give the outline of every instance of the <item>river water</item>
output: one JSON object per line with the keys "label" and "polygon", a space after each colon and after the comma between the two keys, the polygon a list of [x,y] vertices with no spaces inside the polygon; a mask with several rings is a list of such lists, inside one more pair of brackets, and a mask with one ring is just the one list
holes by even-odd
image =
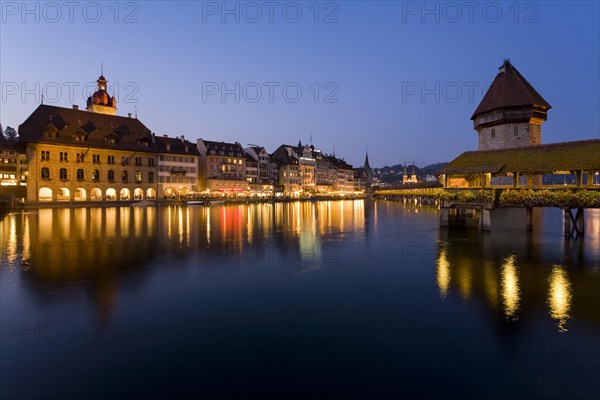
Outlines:
{"label": "river water", "polygon": [[493,211],[491,232],[460,228],[440,229],[438,209],[386,201],[357,200],[196,207],[39,209],[9,214],[0,221],[0,321],[0,398],[88,398],[173,397],[184,394],[227,397],[262,393],[266,396],[404,398],[431,396],[479,398],[556,397],[588,398],[600,394],[600,210],[586,210],[586,237],[564,240],[560,209],[534,209],[534,232],[525,232],[523,209]]}

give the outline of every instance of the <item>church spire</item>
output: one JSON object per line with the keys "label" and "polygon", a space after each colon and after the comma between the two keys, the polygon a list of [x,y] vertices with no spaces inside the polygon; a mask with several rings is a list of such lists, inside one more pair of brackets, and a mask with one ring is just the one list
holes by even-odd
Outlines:
{"label": "church spire", "polygon": [[366,151],[365,155],[364,168],[367,169],[371,169],[369,162],[368,153],[368,146],[366,146]]}

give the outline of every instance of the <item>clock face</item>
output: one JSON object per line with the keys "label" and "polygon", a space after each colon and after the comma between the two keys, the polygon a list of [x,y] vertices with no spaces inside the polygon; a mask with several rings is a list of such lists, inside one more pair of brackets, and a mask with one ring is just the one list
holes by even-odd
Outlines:
{"label": "clock face", "polygon": [[104,85],[100,85],[100,89],[103,90],[105,90],[105,86]]}

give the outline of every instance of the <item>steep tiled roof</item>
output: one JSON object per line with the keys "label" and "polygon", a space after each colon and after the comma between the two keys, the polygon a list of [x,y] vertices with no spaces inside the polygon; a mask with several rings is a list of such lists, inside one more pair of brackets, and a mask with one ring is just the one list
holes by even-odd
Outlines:
{"label": "steep tiled roof", "polygon": [[220,151],[222,150],[227,152],[231,151],[235,152],[239,152],[242,154],[239,156],[244,156],[245,151],[241,145],[242,144],[236,143],[218,142],[201,139],[206,146],[208,150],[216,150]]}
{"label": "steep tiled roof", "polygon": [[337,158],[334,156],[325,156],[336,168],[348,170],[353,170],[353,167],[344,160]]}
{"label": "steep tiled roof", "polygon": [[[200,156],[197,145],[188,141],[178,138],[159,136],[155,136],[155,142],[157,147],[160,152],[169,153],[174,153],[184,155],[196,156]],[[169,150],[167,149],[167,145],[170,145]]]}
{"label": "steep tiled roof", "polygon": [[587,140],[571,142],[566,142],[497,150],[471,151],[463,153],[447,165],[441,172],[447,174],[494,173],[519,172],[546,173],[555,171],[596,170],[600,169],[600,139],[598,140]]}
{"label": "steep tiled roof", "polygon": [[[32,142],[65,144],[73,146],[126,149],[144,151],[157,151],[156,146],[152,142],[152,136],[150,131],[139,119],[97,113],[48,105],[40,105],[19,127],[19,133],[20,141],[24,143]],[[46,129],[54,129],[58,132],[55,138],[46,138],[42,132]],[[76,141],[73,135],[78,132],[86,134],[86,141]],[[107,144],[106,137],[112,134],[118,139],[116,144]],[[141,147],[139,142],[143,139],[148,142],[148,147]]]}
{"label": "steep tiled roof", "polygon": [[547,110],[552,107],[542,97],[508,60],[505,60],[493,82],[488,90],[471,118],[474,119],[476,115],[500,108],[533,105],[538,106]]}

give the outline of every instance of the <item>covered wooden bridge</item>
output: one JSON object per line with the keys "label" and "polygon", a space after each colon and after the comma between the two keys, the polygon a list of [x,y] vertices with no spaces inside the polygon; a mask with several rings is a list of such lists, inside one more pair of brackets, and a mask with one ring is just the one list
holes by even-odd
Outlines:
{"label": "covered wooden bridge", "polygon": [[[460,215],[462,211],[469,208],[481,213],[479,220],[481,229],[491,229],[489,210],[499,206],[511,205],[527,207],[527,228],[532,230],[532,207],[561,207],[564,211],[564,233],[567,237],[584,235],[584,208],[596,208],[600,206],[600,140],[584,140],[515,148],[465,152],[447,165],[442,171],[441,179],[446,193],[466,191],[485,193],[467,201],[461,200],[461,196],[447,196],[441,203],[441,225],[447,225],[449,221],[448,215],[453,212]],[[563,175],[563,182],[557,182],[552,176]],[[571,178],[567,183],[567,174]]]}

